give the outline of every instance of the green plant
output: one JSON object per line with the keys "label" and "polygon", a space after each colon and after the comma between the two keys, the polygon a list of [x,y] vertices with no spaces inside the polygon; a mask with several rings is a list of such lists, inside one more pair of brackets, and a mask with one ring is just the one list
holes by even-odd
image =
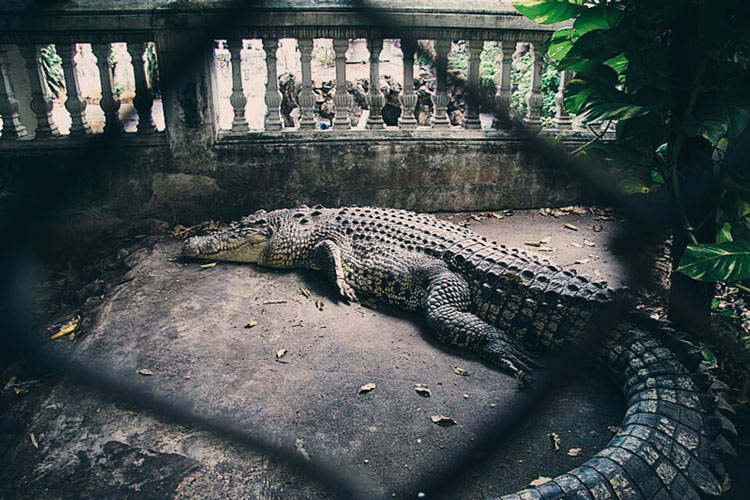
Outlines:
{"label": "green plant", "polygon": [[[518,116],[525,116],[527,111],[526,99],[527,95],[531,88],[533,56],[530,51],[525,54],[514,61],[512,65],[512,80],[514,84],[511,101],[511,108],[516,112]],[[555,114],[555,95],[557,92],[559,84],[559,73],[553,65],[545,63],[542,72],[542,86],[541,90],[543,97],[543,102],[541,110],[541,117],[551,119]]]}
{"label": "green plant", "polygon": [[53,98],[58,98],[64,92],[65,88],[64,75],[62,67],[62,61],[57,52],[54,44],[45,46],[40,49],[40,58],[42,67],[42,71],[50,93]]}
{"label": "green plant", "polygon": [[148,42],[146,46],[146,67],[149,84],[155,98],[161,98],[160,88],[159,71],[159,66],[154,42]]}
{"label": "green plant", "polygon": [[559,69],[576,73],[565,92],[564,105],[583,121],[616,120],[617,143],[592,145],[584,154],[596,152],[605,162],[638,172],[646,189],[659,191],[669,200],[674,215],[671,225],[674,240],[672,258],[680,272],[672,275],[672,298],[679,296],[690,312],[693,324],[670,314],[681,326],[705,329],[714,288],[701,285],[698,280],[738,282],[750,278],[750,253],[746,252],[750,210],[750,184],[745,163],[750,149],[750,131],[746,128],[750,115],[750,34],[742,22],[750,16],[750,4],[744,0],[520,0],[513,3],[520,12],[541,24],[572,20],[571,26],[556,30],[547,47],[548,58]]}

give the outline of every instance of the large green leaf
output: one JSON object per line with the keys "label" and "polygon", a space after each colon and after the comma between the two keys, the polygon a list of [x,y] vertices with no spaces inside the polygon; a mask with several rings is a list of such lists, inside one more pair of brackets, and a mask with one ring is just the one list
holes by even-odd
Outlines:
{"label": "large green leaf", "polygon": [[750,241],[744,240],[742,241],[726,242],[713,245],[705,244],[691,245],[687,247],[678,267],[678,271],[696,280],[711,282],[717,282],[724,281],[731,282],[750,278]]}
{"label": "large green leaf", "polygon": [[573,42],[577,37],[571,28],[564,28],[554,32],[548,44],[547,53],[550,58],[555,64],[559,64],[565,57],[573,46]]}
{"label": "large green leaf", "polygon": [[616,26],[622,18],[623,12],[625,7],[621,4],[612,4],[610,5],[600,5],[585,9],[576,19],[573,26],[576,32],[581,35],[593,30],[600,29],[610,29]]}
{"label": "large green leaf", "polygon": [[538,23],[545,24],[551,24],[560,22],[575,17],[587,9],[582,5],[586,0],[517,0],[511,4],[523,15]]}

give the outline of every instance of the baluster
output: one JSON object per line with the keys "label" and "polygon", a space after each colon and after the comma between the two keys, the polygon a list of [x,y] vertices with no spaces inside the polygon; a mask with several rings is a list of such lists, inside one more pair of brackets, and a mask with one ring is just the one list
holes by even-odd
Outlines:
{"label": "baluster", "polygon": [[335,53],[336,75],[336,81],[334,101],[336,107],[333,122],[334,127],[340,127],[344,129],[349,129],[351,124],[348,117],[350,102],[350,96],[346,88],[346,60],[345,55],[349,45],[349,40],[345,38],[338,38],[333,40],[333,48]]}
{"label": "baluster", "polygon": [[41,45],[20,45],[19,50],[24,60],[29,78],[31,90],[31,99],[30,106],[35,115],[37,121],[37,125],[35,131],[35,139],[55,137],[60,135],[59,131],[52,117],[51,113],[53,106],[52,100],[49,97],[48,89],[42,69],[40,51]]}
{"label": "baluster", "polygon": [[512,56],[515,51],[516,45],[516,41],[502,41],[498,57],[500,61],[500,66],[499,79],[496,83],[496,91],[495,100],[497,120],[496,125],[498,129],[511,129],[510,116],[510,107],[512,91],[512,75],[511,70],[512,60]]}
{"label": "baluster", "polygon": [[127,42],[127,50],[131,57],[134,71],[135,83],[135,95],[133,103],[138,115],[138,119],[137,132],[143,134],[155,133],[156,129],[152,118],[153,90],[149,88],[145,72],[144,57],[146,49],[146,43],[142,42]]}
{"label": "baluster", "polygon": [[480,57],[484,44],[483,40],[467,40],[469,56],[467,102],[468,111],[465,126],[466,129],[481,129],[481,123],[479,117],[479,104],[480,94],[479,87],[480,83],[479,78],[479,73]]}
{"label": "baluster", "polygon": [[298,99],[300,107],[300,130],[314,130],[316,123],[314,117],[315,96],[312,89],[311,66],[311,54],[314,44],[313,39],[298,39],[298,46],[300,51],[301,59],[302,82],[301,89]]}
{"label": "baluster", "polygon": [[27,135],[26,129],[21,122],[19,116],[19,103],[14,94],[9,72],[10,66],[7,61],[5,50],[0,47],[0,116],[3,122],[2,133],[0,140],[5,140],[21,138]]}
{"label": "baluster", "polygon": [[564,92],[570,80],[571,74],[567,71],[562,71],[560,74],[560,82],[557,93],[555,95],[556,114],[552,121],[558,129],[568,129],[572,128],[572,121],[569,114],[565,108],[564,103]]}
{"label": "baluster", "polygon": [[367,95],[367,100],[369,108],[369,114],[366,126],[369,129],[382,129],[384,124],[381,116],[381,112],[384,102],[384,97],[380,90],[379,62],[380,58],[380,53],[383,47],[383,40],[379,38],[368,38],[367,45],[370,54],[369,58],[370,66],[370,78],[369,91]]}
{"label": "baluster", "polygon": [[450,122],[447,115],[447,108],[450,98],[447,87],[447,57],[451,47],[451,40],[439,39],[435,42],[436,54],[436,90],[432,97],[433,105],[434,103],[433,127],[440,129],[450,127]]}
{"label": "baluster", "polygon": [[231,41],[227,40],[226,45],[230,53],[230,60],[232,80],[232,92],[230,96],[230,103],[233,109],[234,116],[231,127],[231,132],[236,133],[247,133],[249,130],[249,126],[245,116],[247,102],[247,98],[244,92],[242,77],[241,53],[243,48],[243,43],[242,39],[237,39]]}
{"label": "baluster", "polygon": [[282,122],[280,116],[281,95],[278,89],[277,60],[278,39],[262,39],[263,46],[266,56],[267,80],[266,86],[265,101],[267,107],[265,121],[265,130],[282,130]]}
{"label": "baluster", "polygon": [[543,54],[537,46],[542,44],[538,43],[531,44],[531,48],[533,56],[532,69],[531,87],[526,97],[527,111],[526,116],[523,121],[528,125],[532,127],[537,127],[541,126],[541,109],[543,102],[543,96],[541,90],[541,84],[543,60]]}
{"label": "baluster", "polygon": [[64,105],[71,117],[70,135],[81,137],[91,134],[91,128],[85,115],[86,103],[80,96],[80,86],[76,69],[77,65],[75,58],[78,52],[78,46],[74,43],[59,43],[56,47],[61,58],[66,88],[67,97]]}
{"label": "baluster", "polygon": [[104,113],[105,117],[104,133],[116,135],[123,132],[123,126],[119,118],[120,101],[113,89],[114,69],[110,63],[110,57],[112,53],[111,43],[92,43],[92,50],[97,60],[97,65],[99,72],[101,91],[101,95],[100,106]]}
{"label": "baluster", "polygon": [[401,46],[403,54],[403,87],[399,97],[402,109],[399,119],[399,127],[403,129],[415,129],[418,125],[414,114],[417,98],[414,87],[414,78],[413,74],[414,62],[414,56],[417,45],[416,40],[413,39],[401,38]]}

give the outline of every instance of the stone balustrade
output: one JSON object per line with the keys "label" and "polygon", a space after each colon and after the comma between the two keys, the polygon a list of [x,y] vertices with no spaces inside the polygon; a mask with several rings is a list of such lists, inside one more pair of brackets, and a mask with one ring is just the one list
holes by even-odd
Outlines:
{"label": "stone balustrade", "polygon": [[[502,3],[490,9],[479,2],[469,2],[464,11],[455,11],[446,1],[409,3],[394,1],[370,3],[388,28],[374,28],[368,18],[347,2],[308,2],[291,0],[279,2],[259,2],[252,16],[245,10],[231,17],[231,36],[214,36],[215,46],[202,45],[203,54],[194,54],[196,60],[213,59],[218,51],[228,50],[231,69],[231,95],[219,96],[215,64],[188,64],[193,71],[209,73],[197,78],[205,82],[203,101],[212,102],[211,133],[215,140],[257,137],[258,132],[266,134],[330,130],[334,134],[354,128],[364,135],[382,129],[411,131],[416,129],[441,131],[480,130],[490,133],[488,121],[479,118],[500,109],[500,116],[508,112],[514,87],[511,66],[518,42],[524,42],[533,55],[530,89],[525,99],[527,110],[523,121],[531,127],[541,127],[542,45],[551,33],[550,28],[531,23]],[[182,35],[198,28],[210,32],[226,31],[227,2],[204,1],[209,14],[174,9],[138,10],[128,16],[111,12],[104,2],[97,12],[86,11],[91,23],[79,22],[69,10],[56,17],[52,12],[40,11],[36,24],[27,22],[21,32],[12,25],[13,12],[4,16],[0,6],[0,29],[4,20],[9,30],[0,31],[0,116],[3,122],[1,141],[60,140],[62,136],[51,111],[53,107],[40,56],[41,48],[53,43],[62,61],[65,88],[64,107],[70,117],[69,141],[93,135],[85,109],[92,104],[81,97],[77,58],[82,43],[89,43],[99,72],[100,99],[94,105],[100,107],[105,126],[96,129],[110,136],[146,136],[159,134],[153,119],[154,91],[144,64],[148,41],[152,42],[162,68],[185,65],[167,60],[178,53]],[[335,72],[332,82],[332,99],[335,111],[329,123],[323,123],[317,113],[311,62],[315,39],[326,39],[332,42]],[[282,114],[277,54],[281,39],[294,39],[302,76],[297,89],[298,119],[291,124]],[[369,90],[366,96],[368,115],[361,128],[351,112],[352,98],[347,89],[348,69],[347,53],[353,41],[363,40],[369,54]],[[250,40],[256,40],[264,53],[266,78],[263,100],[266,108],[262,127],[251,127],[246,118],[249,106],[254,110],[258,103],[249,101],[242,72],[247,70],[242,54]],[[136,90],[132,100],[137,126],[133,134],[126,133],[120,119],[121,104],[113,82],[112,47],[115,42],[126,43]],[[400,73],[387,75],[403,86],[397,101],[401,109],[397,123],[386,124],[380,112],[386,102],[381,90],[381,53],[385,42],[398,44],[403,54]],[[448,84],[448,56],[454,41],[464,41],[468,61],[462,125],[451,125],[447,112],[452,96]],[[431,41],[435,58],[430,62],[434,77],[429,90],[432,113],[425,125],[413,117],[418,100],[413,69],[420,41]],[[480,56],[487,41],[498,44],[494,102],[479,94]],[[557,113],[552,123],[558,134],[571,129],[571,121],[563,107],[562,94],[568,78],[564,76],[556,99]],[[163,112],[168,135],[182,119],[169,113],[181,113],[180,106],[167,106]],[[227,100],[232,113],[231,126],[225,130],[220,127],[221,99]],[[492,128],[501,132],[510,130],[509,121],[495,119]],[[34,117],[23,119],[23,109],[31,110]]]}

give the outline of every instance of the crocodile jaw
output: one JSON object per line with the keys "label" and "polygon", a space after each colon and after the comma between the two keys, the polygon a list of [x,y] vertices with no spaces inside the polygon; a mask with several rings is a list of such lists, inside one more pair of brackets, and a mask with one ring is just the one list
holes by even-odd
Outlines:
{"label": "crocodile jaw", "polygon": [[247,263],[262,263],[264,251],[270,239],[267,235],[253,233],[237,236],[228,236],[222,233],[215,235],[192,237],[185,242],[182,251],[182,256],[209,260],[228,261]]}

